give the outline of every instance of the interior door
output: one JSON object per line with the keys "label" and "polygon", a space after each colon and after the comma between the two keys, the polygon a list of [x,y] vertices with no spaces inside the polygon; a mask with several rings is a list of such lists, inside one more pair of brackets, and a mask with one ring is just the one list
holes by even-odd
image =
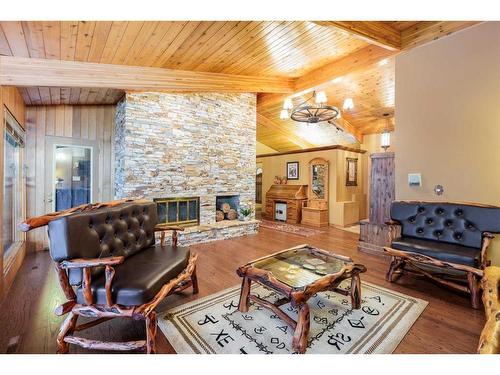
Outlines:
{"label": "interior door", "polygon": [[47,137],[46,150],[46,158],[47,160],[46,169],[45,206],[46,212],[60,211],[83,204],[99,201],[98,178],[98,161],[99,147],[97,142],[82,140],[78,140],[56,137]]}

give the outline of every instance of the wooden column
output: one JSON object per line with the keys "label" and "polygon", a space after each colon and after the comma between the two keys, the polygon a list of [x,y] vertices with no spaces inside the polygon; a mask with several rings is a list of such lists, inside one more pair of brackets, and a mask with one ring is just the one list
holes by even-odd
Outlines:
{"label": "wooden column", "polygon": [[358,246],[358,250],[383,255],[383,247],[389,245],[389,228],[385,223],[390,220],[390,205],[395,199],[395,173],[394,152],[386,152],[384,153],[375,153],[370,156],[371,162],[369,194],[369,219],[360,221],[360,240]]}

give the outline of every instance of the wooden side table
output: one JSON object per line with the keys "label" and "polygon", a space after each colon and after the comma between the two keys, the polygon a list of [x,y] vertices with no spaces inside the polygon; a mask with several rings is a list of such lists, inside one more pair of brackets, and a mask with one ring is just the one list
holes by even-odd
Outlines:
{"label": "wooden side table", "polygon": [[[333,291],[351,297],[352,309],[359,309],[361,305],[361,288],[360,273],[366,272],[366,266],[359,264],[355,264],[350,258],[330,253],[324,250],[305,245],[301,245],[293,248],[284,250],[256,260],[238,268],[237,274],[243,278],[239,304],[239,311],[248,312],[250,301],[271,310],[294,330],[292,345],[293,349],[300,353],[305,353],[310,326],[309,308],[307,301],[315,294],[322,291]],[[251,282],[256,282],[277,292],[284,297],[273,303],[251,294]],[[298,309],[298,321],[294,320],[278,307],[290,302],[293,307]],[[349,291],[338,288],[339,284],[346,279],[351,279],[351,287]]]}

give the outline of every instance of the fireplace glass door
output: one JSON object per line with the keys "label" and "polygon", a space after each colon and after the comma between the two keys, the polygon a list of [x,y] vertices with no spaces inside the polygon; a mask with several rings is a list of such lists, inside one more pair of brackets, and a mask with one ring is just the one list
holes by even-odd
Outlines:
{"label": "fireplace glass door", "polygon": [[155,199],[157,206],[158,218],[160,223],[165,223],[186,226],[196,225],[199,224],[199,198],[190,197],[192,198],[173,198]]}

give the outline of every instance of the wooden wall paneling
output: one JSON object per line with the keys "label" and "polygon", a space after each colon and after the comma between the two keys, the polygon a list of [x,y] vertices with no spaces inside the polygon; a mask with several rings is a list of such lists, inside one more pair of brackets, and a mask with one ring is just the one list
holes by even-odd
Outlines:
{"label": "wooden wall paneling", "polygon": [[64,105],[64,137],[73,137],[73,106],[68,105]]}
{"label": "wooden wall paneling", "polygon": [[[40,106],[36,108],[36,123],[35,127],[36,135],[36,149],[35,172],[36,199],[35,204],[35,215],[41,215],[46,212],[45,207],[46,194],[45,193],[45,147],[46,125],[48,119],[52,125],[51,128],[54,129],[52,117],[47,116],[47,112],[45,107]],[[36,235],[35,250],[38,251],[43,250],[46,242],[46,232],[45,228],[35,229]]]}
{"label": "wooden wall paneling", "polygon": [[[31,217],[36,216],[36,191],[37,187],[36,182],[36,143],[37,139],[36,134],[37,107],[30,106],[26,110],[26,163],[27,167],[26,178],[27,200],[27,204],[26,217]],[[31,231],[27,233],[27,251],[32,253],[35,249],[36,239],[36,232]]]}
{"label": "wooden wall paneling", "polygon": [[369,219],[360,221],[360,240],[358,246],[359,250],[379,255],[383,255],[383,247],[389,245],[390,237],[389,228],[386,224],[390,219],[390,206],[395,198],[395,175],[394,152],[388,152],[384,153],[375,153],[371,154],[371,167],[369,179]]}
{"label": "wooden wall paneling", "polygon": [[72,106],[72,136],[75,138],[81,138],[81,106]]}
{"label": "wooden wall paneling", "polygon": [[90,106],[88,110],[88,139],[92,140],[96,140],[97,138],[97,110],[96,106]]}
{"label": "wooden wall paneling", "polygon": [[113,199],[114,197],[114,156],[114,150],[113,143],[115,112],[115,106],[108,107],[103,110],[103,129],[101,154],[103,154],[104,163],[101,169],[103,176],[111,176],[111,179],[102,179],[103,182],[102,187],[102,196],[104,201]]}
{"label": "wooden wall paneling", "polygon": [[[45,118],[44,123],[45,131],[45,135],[50,136],[55,136],[56,134],[56,130],[55,111],[55,107],[46,107],[42,108],[39,109],[44,113]],[[37,124],[39,123],[37,120]]]}
{"label": "wooden wall paneling", "polygon": [[55,136],[62,137],[64,136],[64,130],[65,126],[64,122],[65,120],[64,107],[65,106],[62,105],[58,106],[54,107],[56,108],[49,108],[46,110],[50,111],[54,111],[55,113]]}
{"label": "wooden wall paneling", "polygon": [[395,174],[394,153],[390,152],[385,153],[377,153],[371,155],[370,193],[369,218],[370,223],[377,224],[384,224],[390,220],[390,206],[395,198]]}
{"label": "wooden wall paneling", "polygon": [[80,114],[80,137],[83,139],[89,139],[89,112],[90,111],[82,110]]}
{"label": "wooden wall paneling", "polygon": [[[27,146],[28,180],[29,187],[27,202],[28,216],[40,215],[49,211],[51,206],[46,201],[51,193],[45,183],[47,168],[53,168],[46,164],[47,154],[53,151],[47,149],[46,137],[56,136],[74,140],[96,140],[99,147],[93,151],[98,153],[98,164],[99,176],[98,193],[93,201],[110,200],[113,194],[113,166],[114,160],[113,140],[115,105],[83,106],[60,105],[58,106],[39,106],[29,107],[26,112],[28,117]],[[30,233],[28,238],[30,250],[41,250],[47,246],[46,232],[44,228],[39,228]],[[83,136],[81,131],[83,127]]]}

